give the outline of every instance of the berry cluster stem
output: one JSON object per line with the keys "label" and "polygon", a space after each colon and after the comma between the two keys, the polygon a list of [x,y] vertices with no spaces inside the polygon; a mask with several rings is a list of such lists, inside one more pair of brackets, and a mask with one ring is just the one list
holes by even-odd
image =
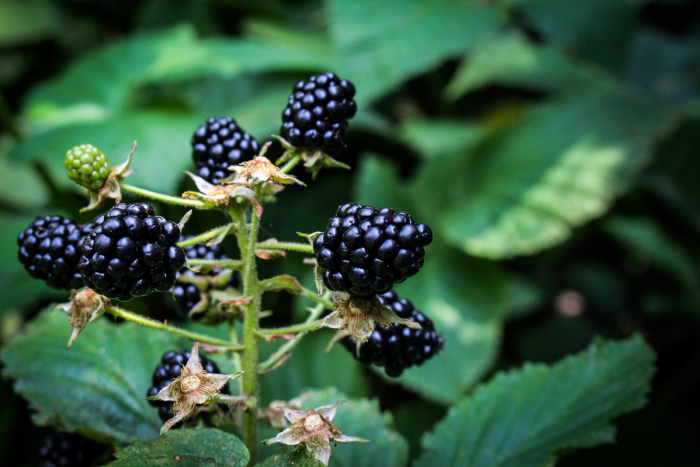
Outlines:
{"label": "berry cluster stem", "polygon": [[155,192],[127,184],[121,182],[120,187],[122,191],[130,192],[134,194],[168,203],[178,205],[203,209],[209,209],[211,208],[201,201],[188,199],[179,198]]}
{"label": "berry cluster stem", "polygon": [[134,322],[141,325],[155,329],[164,331],[184,337],[193,341],[218,346],[232,352],[240,352],[244,350],[242,345],[237,344],[233,344],[224,340],[198,333],[178,328],[146,317],[114,306],[106,306],[105,312],[117,317]]}

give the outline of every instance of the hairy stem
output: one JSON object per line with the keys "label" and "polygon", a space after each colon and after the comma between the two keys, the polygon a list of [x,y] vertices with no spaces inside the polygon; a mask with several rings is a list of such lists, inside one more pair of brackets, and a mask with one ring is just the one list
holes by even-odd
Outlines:
{"label": "hairy stem", "polygon": [[292,334],[301,332],[306,331],[312,331],[316,330],[320,328],[323,320],[319,319],[311,322],[306,322],[294,325],[284,327],[274,328],[261,329],[257,332],[261,337],[272,336],[282,334]]}
{"label": "hairy stem", "polygon": [[[302,331],[293,339],[285,343],[264,362],[258,366],[258,372],[261,377],[276,369],[279,362],[283,362],[286,356],[310,331]],[[323,303],[318,303],[311,311],[311,312],[303,324],[308,324],[314,322],[321,314],[326,307]]]}
{"label": "hairy stem", "polygon": [[242,345],[235,344],[216,338],[202,334],[182,329],[172,326],[166,324],[120,308],[112,306],[106,306],[105,311],[111,315],[143,325],[147,327],[164,331],[184,337],[193,341],[222,347],[231,352],[240,352],[244,350]]}
{"label": "hairy stem", "polygon": [[184,247],[205,242],[223,234],[229,231],[232,227],[231,223],[226,225],[221,226],[205,232],[199,235],[193,237],[186,240],[180,241],[177,245],[184,248]]}
{"label": "hairy stem", "polygon": [[[241,360],[243,373],[242,380],[242,395],[259,401],[260,389],[259,378],[257,372],[257,368],[259,360],[259,315],[261,304],[261,297],[263,290],[258,279],[257,274],[255,247],[259,225],[259,220],[255,211],[251,209],[251,220],[249,225],[246,220],[245,213],[237,205],[228,210],[236,226],[236,236],[244,265],[242,273],[243,291],[243,296],[251,298],[250,302],[243,306],[243,342],[244,350]],[[257,405],[245,411],[243,417],[243,440],[250,453],[249,466],[256,463],[259,444],[258,419],[258,409]],[[256,186],[255,191],[256,198],[260,195],[260,189]]]}
{"label": "hairy stem", "polygon": [[279,250],[292,251],[310,254],[314,254],[313,247],[308,243],[284,242],[271,242],[267,241],[256,244],[256,250]]}
{"label": "hairy stem", "polygon": [[212,209],[202,202],[197,200],[192,200],[175,197],[147,190],[134,186],[122,183],[120,184],[121,190],[156,200],[168,203],[173,204],[204,209]]}

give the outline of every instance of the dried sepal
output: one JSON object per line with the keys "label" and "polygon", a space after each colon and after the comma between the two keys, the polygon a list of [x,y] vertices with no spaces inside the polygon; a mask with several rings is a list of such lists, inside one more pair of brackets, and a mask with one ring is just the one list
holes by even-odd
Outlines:
{"label": "dried sepal", "polygon": [[300,396],[289,401],[282,401],[278,400],[272,401],[268,407],[259,410],[258,415],[258,419],[267,419],[271,426],[280,430],[285,429],[289,424],[288,420],[286,419],[284,409],[300,410],[302,402],[309,396],[309,393],[305,393]]}
{"label": "dried sepal", "polygon": [[165,422],[161,429],[160,435],[165,433],[173,426],[191,415],[197,405],[209,403],[212,396],[218,394],[223,386],[230,380],[239,377],[243,372],[228,375],[209,373],[204,370],[199,360],[197,343],[195,343],[191,352],[191,356],[186,365],[182,367],[180,376],[159,391],[158,395],[147,398],[151,400],[172,401],[175,416]]}
{"label": "dried sepal", "polygon": [[282,407],[284,416],[292,424],[274,438],[263,441],[264,444],[271,444],[275,443],[289,445],[296,445],[303,444],[314,456],[319,461],[327,465],[331,454],[331,442],[336,443],[369,442],[373,441],[360,438],[343,435],[341,430],[333,425],[332,421],[340,404],[345,401],[340,401],[332,405],[324,406],[311,410],[297,410],[287,407]]}
{"label": "dried sepal", "polygon": [[213,185],[204,179],[190,172],[186,171],[184,173],[191,177],[197,186],[198,191],[185,191],[182,196],[185,199],[192,199],[200,201],[212,208],[230,207],[232,199],[237,202],[246,201],[250,202],[254,207],[259,218],[262,213],[262,204],[256,197],[253,189],[249,184],[241,183],[234,183],[222,185]]}
{"label": "dried sepal", "polygon": [[55,306],[54,309],[61,309],[70,315],[70,324],[72,331],[67,345],[69,349],[79,334],[88,322],[92,323],[96,319],[100,317],[105,311],[105,307],[109,305],[110,301],[107,297],[103,296],[88,288],[77,290],[72,292],[69,302],[61,304]]}
{"label": "dried sepal", "polygon": [[92,210],[100,206],[107,198],[114,198],[118,204],[121,200],[121,194],[120,183],[134,171],[129,169],[131,162],[132,156],[138,146],[135,140],[125,162],[116,166],[111,169],[103,186],[97,190],[88,190],[88,194],[90,198],[89,205],[79,210],[82,212]]}
{"label": "dried sepal", "polygon": [[320,150],[309,150],[305,148],[298,148],[293,146],[283,138],[277,135],[271,135],[274,139],[278,140],[285,150],[284,154],[276,161],[278,165],[298,157],[303,161],[306,171],[311,173],[314,180],[320,171],[325,168],[337,168],[350,169],[350,166],[334,159],[324,152]]}
{"label": "dried sepal", "polygon": [[305,186],[305,184],[293,176],[286,174],[280,170],[278,166],[273,163],[263,155],[260,155],[249,161],[242,162],[241,164],[229,167],[229,169],[235,171],[236,175],[233,180],[233,183],[245,183],[251,185],[258,185],[268,182],[285,185],[294,183]]}
{"label": "dried sepal", "polygon": [[365,297],[359,297],[340,292],[332,292],[333,298],[334,311],[324,319],[323,326],[339,330],[345,330],[358,342],[366,342],[374,331],[375,324],[390,328],[395,322],[413,329],[420,329],[421,325],[409,319],[399,317],[389,308],[382,304],[376,295]]}

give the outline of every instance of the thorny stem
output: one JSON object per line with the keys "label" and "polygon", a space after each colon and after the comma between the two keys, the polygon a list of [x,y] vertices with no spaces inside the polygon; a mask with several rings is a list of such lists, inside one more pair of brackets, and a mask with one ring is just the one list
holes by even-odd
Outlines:
{"label": "thorny stem", "polygon": [[121,190],[149,198],[172,204],[198,208],[203,209],[212,209],[201,201],[179,198],[147,190],[134,186],[123,183],[120,183]]}
{"label": "thorny stem", "polygon": [[[259,219],[255,211],[251,209],[250,224],[246,221],[245,212],[237,206],[229,208],[229,213],[236,224],[236,235],[244,267],[242,272],[243,296],[251,298],[250,302],[242,307],[243,311],[243,341],[244,351],[242,355],[242,395],[259,401],[260,387],[257,369],[259,358],[259,314],[261,307],[261,296],[263,291],[257,276],[255,249],[259,224]],[[257,460],[257,456],[259,440],[258,425],[258,409],[257,405],[245,411],[243,415],[243,440],[250,453],[249,465],[254,465]],[[255,186],[255,196],[260,197],[260,186]]]}
{"label": "thorny stem", "polygon": [[218,346],[232,352],[240,352],[244,350],[243,346],[238,344],[233,344],[227,341],[202,334],[182,329],[172,326],[166,324],[120,308],[112,306],[107,306],[104,311],[116,317],[131,321],[155,329],[161,330],[184,337],[197,342]]}
{"label": "thorny stem", "polygon": [[292,334],[301,332],[306,331],[312,331],[316,330],[320,328],[322,324],[322,320],[321,319],[310,322],[306,322],[294,325],[284,327],[274,328],[268,328],[259,330],[258,333],[261,337],[278,335],[281,334]]}
{"label": "thorny stem", "polygon": [[205,242],[223,234],[229,231],[232,227],[231,223],[223,226],[218,227],[183,241],[178,242],[177,245],[184,248],[184,247]]}
{"label": "thorny stem", "polygon": [[279,242],[275,243],[269,242],[261,242],[256,245],[256,250],[279,250],[292,251],[310,254],[314,253],[312,245],[307,243],[285,242]]}
{"label": "thorny stem", "polygon": [[190,266],[203,266],[208,265],[218,267],[222,267],[228,269],[239,270],[243,268],[243,262],[239,260],[225,259],[218,260],[200,259],[196,259],[188,258],[186,263]]}

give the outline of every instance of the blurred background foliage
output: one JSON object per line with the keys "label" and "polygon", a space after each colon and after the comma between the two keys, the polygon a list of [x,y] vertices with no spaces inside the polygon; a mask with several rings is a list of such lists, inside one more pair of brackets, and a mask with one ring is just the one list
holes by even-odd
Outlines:
{"label": "blurred background foliage", "polygon": [[[329,334],[310,336],[284,368],[263,381],[264,400],[293,398],[304,388],[335,386],[349,397],[377,396],[381,408],[393,414],[395,429],[409,441],[411,459],[420,454],[420,439],[457,401],[496,371],[531,361],[550,363],[587,347],[595,334],[616,339],[640,332],[659,355],[650,403],[644,410],[620,420],[617,443],[569,454],[558,465],[700,465],[700,457],[691,434],[700,413],[699,281],[700,187],[700,4],[691,0],[452,0],[330,0],[322,1],[242,0],[4,0],[0,1],[0,337],[4,343],[49,303],[68,298],[31,279],[16,259],[15,237],[36,215],[61,214],[87,222],[94,216],[75,214],[87,200],[63,173],[63,154],[73,146],[87,142],[101,148],[115,165],[124,159],[135,139],[139,143],[129,184],[174,195],[192,186],[181,173],[192,168],[189,140],[195,128],[208,117],[230,115],[261,142],[279,131],[280,116],[293,85],[311,74],[330,70],[356,83],[358,108],[342,158],[353,170],[323,171],[315,183],[299,171],[310,187],[287,189],[263,216],[263,236],[294,241],[297,232],[321,231],[339,204],[352,201],[404,209],[432,227],[436,236],[422,273],[396,289],[434,320],[448,344],[439,357],[393,381],[360,366],[341,349],[322,355]],[[22,438],[34,446],[47,429],[33,426],[26,405],[5,380],[0,386],[0,457],[18,461],[12,445]],[[281,295],[267,300],[275,313],[269,324],[286,324],[299,316],[306,304]],[[294,273],[311,281],[310,269],[295,254],[263,264],[265,274]],[[175,320],[164,296],[131,301],[128,307],[161,319]],[[195,213],[185,233],[196,233],[219,222],[207,213]],[[179,220],[183,210],[162,205],[165,215]],[[397,458],[407,458],[403,444]]]}

